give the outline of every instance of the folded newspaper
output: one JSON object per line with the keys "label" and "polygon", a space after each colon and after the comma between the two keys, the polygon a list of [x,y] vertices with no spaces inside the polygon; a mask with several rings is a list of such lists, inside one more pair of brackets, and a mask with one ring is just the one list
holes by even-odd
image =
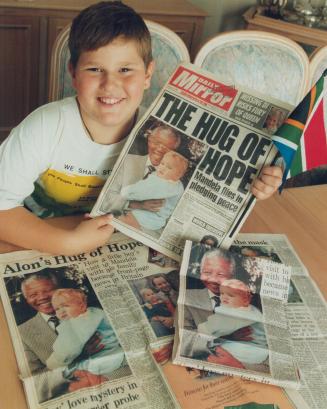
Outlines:
{"label": "folded newspaper", "polygon": [[179,261],[186,239],[199,242],[208,233],[218,238],[219,246],[228,248],[254,204],[254,197],[250,192],[251,184],[265,164],[271,164],[278,152],[271,142],[270,136],[293,107],[242,88],[227,87],[209,73],[191,64],[186,64],[178,67],[158,96],[131,134],[121,154],[92,211],[91,217],[111,212],[115,217],[113,224],[118,230]]}
{"label": "folded newspaper", "polygon": [[178,326],[174,346],[174,363],[231,375],[238,375],[254,380],[286,387],[300,387],[297,370],[292,353],[285,306],[288,298],[291,271],[291,267],[271,260],[266,257],[248,257],[219,248],[213,248],[204,244],[187,241],[185,247],[180,274],[180,289],[178,303]]}
{"label": "folded newspaper", "polygon": [[[222,373],[238,374],[244,378],[255,379],[268,383],[288,385],[287,395],[293,399],[300,394],[304,401],[299,407],[322,409],[326,407],[327,402],[325,377],[324,373],[327,363],[324,351],[327,346],[327,307],[326,302],[285,236],[276,234],[239,234],[228,252],[219,249],[205,248],[199,244],[187,243],[181,268],[180,289],[177,318],[178,326],[175,336],[173,356],[173,362],[200,371],[218,371]],[[205,331],[208,327],[215,334],[226,330],[227,325],[226,321],[231,321],[231,331],[245,324],[247,318],[251,333],[251,338],[246,339],[247,333],[234,332],[215,341],[212,348],[211,339]],[[257,322],[249,315],[253,307],[246,307],[246,303],[248,291],[244,284],[251,290],[251,304],[263,312],[257,315]],[[291,379],[295,380],[291,357],[295,363],[300,379],[299,392],[288,387],[298,387],[295,382],[289,383]],[[263,266],[275,266],[282,262],[280,269],[271,270],[267,277],[262,271]],[[263,324],[268,356],[263,361],[265,350],[259,324]],[[291,267],[290,281],[287,287],[287,277],[286,265]],[[287,303],[278,306],[279,301],[283,299],[287,288]],[[248,316],[235,313],[241,308],[248,311]],[[219,312],[227,312],[222,323],[219,319]],[[218,299],[211,299],[218,291],[218,286],[221,291]],[[226,271],[233,274],[234,278],[226,277]],[[286,317],[288,330],[282,325]],[[213,322],[217,325],[213,328],[209,326]],[[214,259],[215,270],[211,263]],[[279,408],[288,407],[281,404]],[[199,287],[199,277],[202,282]],[[278,280],[277,274],[282,275]]]}
{"label": "folded newspaper", "polygon": [[[327,346],[326,304],[286,238],[280,235],[238,235],[232,250],[246,254],[260,250],[276,261],[291,265],[291,289],[288,293],[287,316],[301,378],[301,387],[299,391],[253,382],[236,377],[223,376],[207,370],[173,365],[170,359],[173,336],[173,317],[178,294],[179,278],[179,266],[177,262],[137,241],[117,233],[107,245],[91,252],[69,257],[46,255],[31,250],[0,255],[0,292],[29,406],[32,409],[141,409],[197,408],[208,409],[245,408],[326,409],[325,382],[326,361],[324,357]],[[278,320],[281,311],[269,307],[269,315]],[[280,299],[285,295],[284,289],[277,288]],[[99,340],[104,347],[102,351],[96,351]],[[280,345],[284,345],[284,339],[279,339]],[[283,348],[288,351],[288,341]],[[270,307],[277,305],[274,299]],[[269,291],[273,288],[267,285]]]}

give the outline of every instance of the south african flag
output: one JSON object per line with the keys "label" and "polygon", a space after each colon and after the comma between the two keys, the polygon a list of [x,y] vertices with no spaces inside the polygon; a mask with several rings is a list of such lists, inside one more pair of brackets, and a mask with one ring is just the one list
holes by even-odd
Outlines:
{"label": "south african flag", "polygon": [[327,69],[311,90],[300,103],[272,137],[273,141],[278,149],[285,162],[285,166],[283,178],[285,180],[305,171],[327,164],[327,123],[325,118],[327,118]]}

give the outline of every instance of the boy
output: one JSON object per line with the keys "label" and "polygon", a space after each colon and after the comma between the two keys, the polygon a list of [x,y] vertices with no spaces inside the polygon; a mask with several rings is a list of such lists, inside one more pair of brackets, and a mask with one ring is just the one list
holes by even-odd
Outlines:
{"label": "boy", "polygon": [[[114,1],[95,4],[82,11],[73,21],[69,42],[71,57],[69,68],[78,97],[65,99],[39,108],[25,119],[2,145],[0,151],[0,240],[7,242],[7,251],[18,246],[53,253],[70,255],[91,250],[106,243],[113,232],[110,214],[90,220],[73,217],[44,220],[37,216],[59,216],[58,210],[63,209],[62,215],[89,211],[110,172],[127,136],[136,121],[144,90],[149,87],[154,65],[152,60],[150,35],[143,20],[134,10],[120,2]],[[253,192],[260,200],[268,197],[280,186],[282,173],[278,167],[268,167],[254,183]]]}
{"label": "boy", "polygon": [[188,168],[188,160],[180,154],[173,151],[168,151],[163,157],[158,165],[156,170],[147,177],[131,185],[126,186],[122,189],[121,194],[126,200],[134,200],[141,201],[151,199],[165,199],[163,205],[160,210],[156,212],[140,209],[133,209],[125,215],[118,218],[120,220],[138,229],[146,229],[152,231],[158,230],[165,226],[167,220],[170,216],[176,206],[184,191],[183,183],[180,180],[184,175]]}
{"label": "boy", "polygon": [[[75,370],[85,370],[97,375],[109,375],[114,371],[127,364],[124,360],[125,356],[116,336],[104,313],[101,309],[93,307],[87,307],[87,300],[85,295],[81,290],[70,288],[56,290],[53,294],[51,301],[57,317],[61,322],[56,328],[58,335],[53,345],[53,352],[46,362],[48,369],[54,369],[59,367],[68,366],[64,373],[67,378],[74,373]],[[94,354],[87,359],[76,361],[76,359],[82,352],[85,345],[96,331],[101,335],[101,343],[104,347],[102,350]]]}

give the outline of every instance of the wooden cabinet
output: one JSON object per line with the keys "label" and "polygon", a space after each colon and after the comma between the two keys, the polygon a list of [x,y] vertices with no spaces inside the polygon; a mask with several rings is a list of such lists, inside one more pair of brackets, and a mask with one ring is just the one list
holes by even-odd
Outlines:
{"label": "wooden cabinet", "polygon": [[37,106],[38,94],[39,62],[39,19],[32,16],[8,16],[0,15],[0,123],[0,138],[6,136],[12,127],[15,124]]}
{"label": "wooden cabinet", "polygon": [[252,7],[243,15],[247,29],[267,31],[288,37],[301,45],[309,56],[317,47],[324,46],[327,44],[327,30],[323,29],[313,28],[298,24],[289,22],[283,20],[270,18],[264,15],[264,9],[261,7]]}
{"label": "wooden cabinet", "polygon": [[[47,102],[49,61],[53,44],[58,34],[74,17],[80,10],[95,2],[91,0],[28,0],[11,0],[0,1],[0,138],[0,142],[7,136],[11,129],[19,123],[26,115],[37,107]],[[125,0],[125,2],[137,10],[143,17],[160,23],[172,29],[182,38],[193,58],[201,36],[206,13],[184,0],[167,0],[163,1],[143,0]]]}

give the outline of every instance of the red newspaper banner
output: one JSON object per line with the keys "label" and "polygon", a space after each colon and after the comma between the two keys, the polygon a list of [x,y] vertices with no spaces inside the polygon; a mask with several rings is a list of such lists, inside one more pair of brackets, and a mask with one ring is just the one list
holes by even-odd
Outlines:
{"label": "red newspaper banner", "polygon": [[218,82],[207,78],[183,67],[179,67],[175,72],[169,83],[182,90],[188,94],[193,96],[208,104],[219,107],[221,109],[228,111],[233,102],[234,99],[238,92],[237,90]]}

